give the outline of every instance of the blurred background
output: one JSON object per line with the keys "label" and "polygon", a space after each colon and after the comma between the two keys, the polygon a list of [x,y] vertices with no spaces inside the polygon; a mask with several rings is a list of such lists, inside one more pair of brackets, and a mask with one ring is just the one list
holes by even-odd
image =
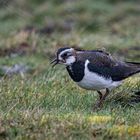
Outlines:
{"label": "blurred background", "polygon": [[[27,0],[0,0],[0,57],[1,75],[12,66],[14,70],[18,72],[27,70],[26,64],[32,69],[39,67],[40,70],[44,66],[48,65],[48,61],[52,59],[57,48],[63,46],[64,44],[73,45],[81,47],[85,49],[103,49],[112,53],[116,56],[126,60],[132,60],[136,61],[140,60],[140,0],[85,0]],[[12,74],[14,71],[10,71]]]}

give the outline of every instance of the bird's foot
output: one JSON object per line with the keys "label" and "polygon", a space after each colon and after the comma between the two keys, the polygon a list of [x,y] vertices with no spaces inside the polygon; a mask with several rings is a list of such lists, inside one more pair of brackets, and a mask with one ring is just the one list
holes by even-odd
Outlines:
{"label": "bird's foot", "polygon": [[97,101],[97,102],[93,107],[93,111],[97,111],[102,110],[100,109],[104,106],[103,105],[102,101]]}

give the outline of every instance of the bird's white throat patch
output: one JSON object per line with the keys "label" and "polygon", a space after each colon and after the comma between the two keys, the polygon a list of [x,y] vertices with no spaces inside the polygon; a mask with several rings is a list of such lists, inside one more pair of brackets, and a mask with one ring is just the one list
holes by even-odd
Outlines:
{"label": "bird's white throat patch", "polygon": [[111,89],[117,86],[122,82],[118,81],[120,82],[115,82],[111,80],[113,79],[109,78],[108,79],[102,76],[101,76],[96,73],[89,71],[88,67],[87,67],[90,62],[88,61],[90,60],[86,60],[85,64],[85,68],[84,72],[85,74],[83,78],[80,82],[77,82],[78,85],[83,88],[91,90],[91,89],[98,90],[104,89],[106,88]]}
{"label": "bird's white throat patch", "polygon": [[66,65],[70,65],[76,61],[76,60],[75,56],[69,56],[66,60]]}

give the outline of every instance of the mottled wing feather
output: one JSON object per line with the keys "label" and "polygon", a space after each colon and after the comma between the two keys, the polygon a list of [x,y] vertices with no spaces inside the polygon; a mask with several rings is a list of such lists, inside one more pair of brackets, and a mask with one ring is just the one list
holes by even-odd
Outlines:
{"label": "mottled wing feather", "polygon": [[98,66],[113,66],[117,64],[117,61],[108,53],[101,50],[94,50],[92,51],[87,51],[81,52],[77,54],[77,59],[81,60],[79,61],[84,61],[88,59],[91,63],[93,63]]}

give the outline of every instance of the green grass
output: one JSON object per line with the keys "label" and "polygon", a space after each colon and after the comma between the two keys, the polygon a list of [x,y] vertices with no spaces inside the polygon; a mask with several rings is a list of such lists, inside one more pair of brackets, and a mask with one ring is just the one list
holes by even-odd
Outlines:
{"label": "green grass", "polygon": [[[129,61],[140,61],[140,29],[139,22],[140,10],[139,1],[126,1],[106,0],[98,1],[94,0],[80,1],[80,0],[68,2],[61,0],[61,3],[56,0],[26,1],[22,0],[20,1],[16,0],[0,8],[0,68],[6,65],[11,66],[15,64],[24,64],[30,67],[31,71],[23,76],[19,75],[6,76],[1,73],[0,82],[0,139],[11,139],[15,140],[26,139],[51,139],[49,140],[62,139],[82,140],[91,139],[139,139],[140,135],[140,103],[134,104],[130,102],[134,93],[140,90],[140,79],[139,74],[124,81],[123,85],[113,90],[108,97],[103,107],[100,111],[92,111],[93,105],[96,101],[98,97],[96,91],[88,91],[80,88],[71,80],[63,66],[57,66],[53,69],[50,65],[50,62],[54,57],[55,52],[62,44],[77,45],[85,49],[102,49],[108,51],[112,54],[121,59]],[[14,57],[10,57],[4,50],[15,50],[18,48],[25,52],[21,55],[17,55]],[[33,30],[31,31],[24,30],[28,26],[32,26]],[[28,47],[24,49],[22,47],[22,43],[26,43]],[[47,29],[47,33],[42,33],[43,29]],[[48,26],[51,32],[48,32]],[[66,23],[71,23],[70,25]]]}

